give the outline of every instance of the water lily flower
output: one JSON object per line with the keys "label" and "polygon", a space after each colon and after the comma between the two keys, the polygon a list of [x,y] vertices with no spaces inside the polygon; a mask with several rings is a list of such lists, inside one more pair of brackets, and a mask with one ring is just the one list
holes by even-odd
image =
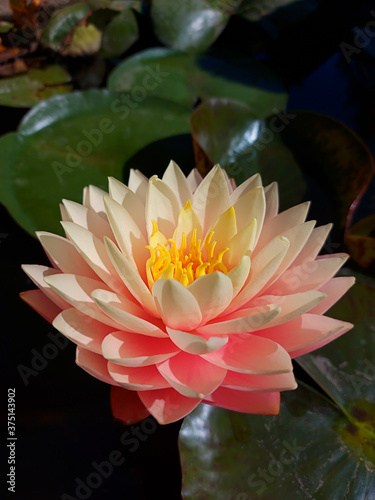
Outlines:
{"label": "water lily flower", "polygon": [[175,163],[171,162],[160,180],[156,175],[148,179],[138,171],[131,170],[128,186],[109,177],[109,194],[92,185],[84,189],[82,205],[65,199],[61,206],[62,222],[67,238],[43,231],[36,233],[53,266],[25,265],[23,269],[39,289],[22,293],[22,298],[64,335],[77,344],[76,363],[97,379],[112,385],[112,404],[115,417],[131,423],[151,414],[162,424],[176,421],[189,413],[201,402],[241,412],[274,415],[279,411],[280,391],[296,389],[291,359],[319,348],[350,329],[351,324],[323,315],[354,283],[353,277],[333,277],[347,259],[347,254],[318,255],[332,226],[315,227],[315,221],[305,221],[310,204],[304,203],[279,213],[277,184],[273,183],[263,189],[258,173],[237,187],[221,167],[216,165],[203,180],[196,168],[186,177]]}

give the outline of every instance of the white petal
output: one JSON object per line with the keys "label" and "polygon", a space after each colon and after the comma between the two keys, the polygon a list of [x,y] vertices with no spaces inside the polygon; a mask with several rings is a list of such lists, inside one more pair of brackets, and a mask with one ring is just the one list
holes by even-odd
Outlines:
{"label": "white petal", "polygon": [[195,168],[193,169],[192,169],[187,178],[188,183],[192,192],[193,193],[194,193],[198,186],[202,181],[203,179],[201,175],[197,169]]}
{"label": "white petal", "polygon": [[[199,219],[197,215],[191,207],[191,203],[186,203],[182,208],[179,214],[178,218],[178,222],[173,235],[173,238],[178,248],[180,247],[182,239],[182,233],[185,233],[187,248],[190,248],[191,237],[194,229],[196,229],[196,240],[202,239],[202,230],[201,225]],[[151,246],[156,246],[153,240],[155,237],[154,235],[150,240]],[[164,243],[161,241],[162,245]]]}
{"label": "white petal", "polygon": [[138,196],[134,194],[132,190],[116,179],[112,177],[109,177],[109,192],[111,197],[118,203],[124,207],[134,220],[137,225],[142,232],[146,238],[145,210],[145,207],[142,201]]}
{"label": "white petal", "polygon": [[63,200],[64,206],[69,218],[62,218],[65,220],[73,222],[87,229],[97,236],[101,240],[105,235],[111,239],[114,238],[111,228],[107,220],[105,220],[94,211],[78,203],[68,200]]}
{"label": "white petal", "polygon": [[264,225],[258,243],[260,249],[264,246],[276,236],[285,235],[286,231],[305,222],[306,217],[310,206],[310,202],[306,202],[293,207],[281,213],[275,217],[267,221]]}
{"label": "white petal", "polygon": [[72,243],[67,239],[55,234],[42,231],[36,233],[36,234],[42,245],[47,255],[53,264],[64,273],[76,274],[92,278],[96,278],[96,274],[81,256]]}
{"label": "white petal", "polygon": [[146,196],[148,183],[148,179],[138,170],[130,169],[129,179],[128,186],[141,200],[144,204],[146,201]]}
{"label": "white petal", "polygon": [[171,328],[186,331],[194,330],[202,321],[202,315],[197,299],[181,283],[173,279],[158,279],[155,283],[152,289],[152,293],[157,307],[165,325]]}
{"label": "white petal", "polygon": [[244,195],[248,192],[257,187],[258,187],[262,186],[262,181],[261,177],[259,173],[256,174],[249,178],[241,184],[231,193],[230,198],[230,203],[233,205],[240,197]]}
{"label": "white petal", "polygon": [[228,337],[223,335],[219,337],[205,337],[196,333],[187,332],[179,330],[175,330],[167,327],[167,331],[171,340],[182,350],[188,353],[197,355],[212,352],[220,348],[228,342]]}
{"label": "white petal", "polygon": [[121,326],[106,315],[99,309],[92,299],[91,296],[92,291],[98,288],[102,288],[106,285],[99,281],[83,277],[70,274],[58,274],[45,277],[44,279],[47,284],[69,304],[88,316],[97,320],[118,330]]}
{"label": "white petal", "polygon": [[264,189],[261,187],[256,187],[239,198],[234,205],[235,213],[236,211],[237,226],[237,230],[240,231],[246,226],[255,218],[257,222],[257,230],[256,243],[262,230],[265,213],[265,202]]}
{"label": "white petal", "polygon": [[72,222],[61,222],[62,225],[67,235],[76,249],[87,263],[94,271],[109,287],[118,292],[126,294],[126,288],[122,282],[118,279],[117,274],[108,256],[103,243],[94,235],[86,229]]}
{"label": "white petal", "polygon": [[226,311],[228,313],[234,311],[248,302],[271,280],[280,266],[284,259],[289,247],[289,242],[286,238],[280,237],[276,237],[252,260],[250,272],[246,283],[242,290],[234,299]]}
{"label": "white petal", "polygon": [[188,287],[188,291],[195,297],[199,305],[202,315],[202,324],[206,323],[220,314],[224,311],[231,301],[233,296],[233,286],[229,277],[217,270],[216,272],[200,277],[196,280]]}
{"label": "white petal", "polygon": [[[236,217],[235,211],[233,207],[230,207],[217,218],[210,227],[207,232],[207,236],[211,231],[215,231],[211,241],[216,241],[215,252],[220,253],[223,249],[228,247],[231,239],[237,234]],[[202,247],[204,248],[205,244],[204,240]]]}
{"label": "white petal", "polygon": [[181,206],[171,188],[163,181],[157,178],[151,178],[148,185],[146,201],[146,223],[147,233],[150,237],[153,231],[152,220],[155,220],[158,226],[160,232],[164,234],[167,238],[171,238],[176,227]]}
{"label": "white petal", "polygon": [[162,323],[155,318],[149,317],[140,307],[126,299],[126,298],[109,291],[97,289],[91,293],[91,297],[103,312],[127,330],[152,337],[167,337],[167,334],[161,330]]}
{"label": "white petal", "polygon": [[138,272],[134,267],[126,258],[112,241],[106,238],[104,241],[107,252],[117,272],[124,283],[133,296],[140,302],[145,310],[153,316],[160,317],[152,295],[150,291],[141,278]]}
{"label": "white petal", "polygon": [[203,234],[205,234],[210,226],[217,218],[221,214],[230,207],[229,196],[227,181],[222,169],[218,165],[213,167],[206,177],[203,180],[194,193],[192,207],[197,214],[201,222],[203,230]]}
{"label": "white petal", "polygon": [[278,214],[279,206],[278,184],[275,181],[264,188],[265,197],[266,201],[266,205],[265,222],[274,217]]}
{"label": "white petal", "polygon": [[248,225],[244,227],[241,231],[237,232],[228,243],[229,250],[224,255],[223,260],[224,264],[230,268],[237,265],[245,254],[251,254],[254,248],[256,243],[257,233],[257,222],[254,218]]}
{"label": "white petal", "polygon": [[233,299],[235,298],[242,288],[247,280],[249,275],[251,263],[250,257],[248,255],[244,255],[239,263],[232,269],[226,275],[231,279],[233,287]]}
{"label": "white petal", "polygon": [[101,344],[104,339],[114,328],[101,323],[73,308],[69,308],[61,312],[54,320],[52,324],[55,328],[73,342],[91,351],[101,354]]}
{"label": "white petal", "polygon": [[172,160],[171,160],[162,178],[162,179],[172,190],[175,194],[181,206],[183,206],[187,201],[192,199],[192,191],[187,180],[185,176],[178,165]]}
{"label": "white petal", "polygon": [[66,301],[48,285],[45,280],[46,277],[56,275],[60,275],[60,271],[50,268],[46,266],[36,265],[21,265],[22,269],[39,289],[51,300],[61,309],[65,309],[69,307],[69,303]]}
{"label": "white petal", "polygon": [[88,188],[87,195],[85,199],[84,203],[87,208],[90,208],[100,216],[106,219],[105,209],[104,206],[103,197],[109,193],[101,189],[96,186],[90,185]]}
{"label": "white petal", "polygon": [[137,269],[143,280],[146,280],[146,271],[145,267],[146,262],[149,257],[149,252],[146,247],[147,242],[140,229],[128,211],[122,206],[108,196],[104,200],[108,218],[116,240],[121,250],[130,263],[132,263]]}

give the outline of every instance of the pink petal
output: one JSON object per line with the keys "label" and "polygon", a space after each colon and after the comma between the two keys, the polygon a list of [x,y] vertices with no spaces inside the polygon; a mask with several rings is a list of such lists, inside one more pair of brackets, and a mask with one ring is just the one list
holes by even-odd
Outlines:
{"label": "pink petal", "polygon": [[54,290],[53,290],[45,280],[45,278],[51,277],[55,275],[60,275],[60,271],[50,268],[46,266],[38,265],[21,265],[22,269],[38,288],[53,302],[61,309],[65,309],[69,308],[69,303],[65,300]]}
{"label": "pink petal", "polygon": [[345,332],[352,326],[348,323],[344,322],[329,317],[307,313],[298,317],[293,320],[278,326],[267,328],[259,332],[260,336],[271,339],[279,344],[290,353],[315,344],[335,334],[339,331]]}
{"label": "pink petal", "polygon": [[306,202],[293,207],[279,214],[266,222],[261,233],[258,244],[261,249],[264,246],[277,236],[282,236],[290,229],[301,224],[305,221],[310,204],[310,202]]}
{"label": "pink petal", "polygon": [[149,416],[149,413],[140,400],[138,396],[137,392],[127,390],[121,387],[111,386],[111,404],[113,416],[115,419],[119,420],[126,425],[130,425],[138,422]]}
{"label": "pink petal", "polygon": [[227,371],[206,361],[199,356],[182,352],[156,366],[161,374],[175,390],[186,397],[202,399],[203,398],[217,389],[225,378]]}
{"label": "pink petal", "polygon": [[280,392],[269,392],[265,393],[259,392],[255,392],[239,391],[223,387],[219,387],[215,392],[204,399],[204,403],[244,413],[258,414],[263,415],[276,415],[279,413],[280,405]]}
{"label": "pink petal", "polygon": [[292,352],[290,354],[293,359],[295,358],[316,350],[322,347],[334,340],[353,328],[354,325],[346,322],[344,327],[329,335],[328,335],[323,339],[319,342],[313,343],[307,346]]}
{"label": "pink petal", "polygon": [[293,390],[297,388],[297,384],[293,372],[274,375],[251,375],[228,371],[226,376],[222,384],[222,387],[241,391],[264,392],[278,392],[288,390]]}
{"label": "pink petal", "polygon": [[230,336],[227,344],[217,351],[207,354],[202,355],[202,358],[220,367],[242,373],[257,375],[262,375],[284,373],[290,372],[292,368],[290,357],[283,347],[271,340],[250,334],[239,334]]}
{"label": "pink petal", "polygon": [[103,340],[114,328],[101,323],[73,308],[69,308],[62,312],[54,319],[53,324],[54,327],[69,339],[78,345],[96,353],[100,354],[102,353],[101,344]]}
{"label": "pink petal", "polygon": [[194,409],[202,401],[199,399],[189,398],[182,395],[178,392],[171,388],[149,391],[143,391],[139,393],[139,398],[147,409],[155,418],[160,424],[166,424],[174,422],[184,417]]}
{"label": "pink petal", "polygon": [[165,325],[171,328],[178,330],[189,331],[194,329],[202,322],[202,314],[198,302],[191,292],[175,279],[158,279],[152,289],[152,294],[155,300],[156,305]]}
{"label": "pink petal", "polygon": [[228,337],[223,335],[219,337],[211,336],[209,337],[200,335],[195,332],[186,332],[172,329],[167,327],[168,334],[173,343],[185,352],[192,354],[205,354],[219,349],[228,342]]}
{"label": "pink petal", "polygon": [[320,288],[321,292],[327,295],[321,302],[311,309],[310,313],[319,314],[323,314],[333,306],[346,292],[350,287],[354,285],[355,281],[355,277],[349,276],[351,277],[341,277],[333,278],[330,280]]}
{"label": "pink petal", "polygon": [[170,386],[166,380],[161,375],[155,365],[139,367],[131,367],[121,366],[112,362],[108,362],[108,369],[111,376],[117,383],[126,389],[133,391],[155,390],[158,389],[169,388]]}
{"label": "pink petal", "polygon": [[76,364],[79,366],[91,375],[99,380],[108,384],[115,385],[119,385],[111,377],[108,371],[107,366],[107,361],[102,355],[95,353],[83,348],[84,347],[77,346],[76,351]]}
{"label": "pink petal", "polygon": [[115,363],[123,366],[134,367],[147,366],[161,362],[177,354],[180,350],[168,339],[148,337],[134,333],[121,331],[117,331],[106,336],[102,343],[102,351],[105,358]]}
{"label": "pink petal", "polygon": [[316,257],[324,244],[330,231],[331,231],[333,224],[327,224],[327,225],[314,228],[303,248],[293,263],[293,267],[309,261],[313,261]]}
{"label": "pink petal", "polygon": [[242,333],[255,331],[265,327],[268,323],[274,320],[280,313],[281,308],[274,304],[266,304],[268,305],[247,309],[242,309],[224,317],[220,318],[220,321],[207,324],[201,327],[197,328],[197,332],[204,335],[222,335]]}
{"label": "pink petal", "polygon": [[267,328],[288,322],[301,315],[311,310],[327,296],[320,291],[311,290],[309,291],[282,296],[270,295],[260,296],[252,301],[251,302],[253,306],[260,306],[272,303],[281,307],[281,311],[279,315],[267,325]]}
{"label": "pink petal", "polygon": [[308,291],[306,290],[318,289],[331,278],[332,278],[349,257],[347,254],[335,254],[318,258],[317,260],[306,262],[288,269],[266,290],[266,293],[272,295],[288,295],[294,293]]}
{"label": "pink petal", "polygon": [[20,298],[30,306],[37,312],[46,320],[51,323],[57,315],[61,312],[61,308],[59,307],[53,302],[40,290],[31,290],[20,293]]}

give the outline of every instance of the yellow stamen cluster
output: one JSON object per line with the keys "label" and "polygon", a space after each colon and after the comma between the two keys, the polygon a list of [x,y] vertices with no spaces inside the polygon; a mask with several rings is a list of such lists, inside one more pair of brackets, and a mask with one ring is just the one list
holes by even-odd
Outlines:
{"label": "yellow stamen cluster", "polygon": [[[146,264],[146,268],[149,287],[151,289],[155,281],[160,278],[165,279],[176,279],[185,286],[187,286],[194,282],[197,278],[216,271],[220,271],[226,274],[228,271],[222,260],[224,253],[230,248],[224,248],[216,257],[215,253],[216,241],[211,241],[215,231],[210,232],[204,242],[205,256],[202,255],[201,240],[197,238],[197,230],[193,229],[189,249],[187,249],[187,242],[185,233],[182,233],[181,244],[179,250],[174,239],[167,239],[169,245],[158,244],[156,247],[147,246],[151,255]],[[158,226],[153,219],[153,232],[151,237],[155,235],[158,231]]]}

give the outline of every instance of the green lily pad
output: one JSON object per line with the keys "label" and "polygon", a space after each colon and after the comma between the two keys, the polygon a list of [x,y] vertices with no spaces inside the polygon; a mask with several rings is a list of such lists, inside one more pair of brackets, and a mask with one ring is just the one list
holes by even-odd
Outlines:
{"label": "green lily pad", "polygon": [[119,56],[133,45],[137,41],[139,34],[136,18],[132,10],[128,9],[120,12],[115,16],[113,18],[104,29],[102,39],[100,55],[104,57],[112,57]]}
{"label": "green lily pad", "polygon": [[326,500],[364,500],[372,498],[375,488],[375,459],[372,439],[344,416],[335,405],[307,386],[301,384],[297,390],[282,394],[281,410],[278,416],[270,417],[242,414],[201,404],[184,420],[179,439],[180,452],[183,474],[183,499],[188,500],[208,500],[214,498],[218,500],[274,500],[279,498]]}
{"label": "green lily pad", "polygon": [[183,51],[201,51],[210,47],[220,34],[225,27],[230,17],[227,8],[229,2],[225,1],[199,0],[184,0],[184,2],[177,2],[174,0],[153,0],[151,10],[152,19],[155,32],[160,41],[170,48]]}
{"label": "green lily pad", "polygon": [[47,25],[43,30],[41,36],[41,44],[46,47],[50,48],[55,51],[60,51],[63,47],[66,38],[79,23],[83,19],[89,14],[90,9],[84,1],[73,5],[70,5],[54,12],[51,17]]}
{"label": "green lily pad", "polygon": [[123,179],[123,167],[128,160],[144,147],[157,140],[189,132],[189,116],[186,109],[176,104],[149,97],[140,102],[126,100],[129,96],[103,90],[90,90],[53,98],[33,108],[23,120],[17,134],[9,134],[0,138],[0,147],[2,154],[3,181],[0,185],[0,199],[20,225],[32,234],[38,229],[61,233],[59,207],[62,198],[82,201],[82,188],[90,183],[107,189],[107,176]]}
{"label": "green lily pad", "polygon": [[[109,77],[108,86],[110,90],[130,92],[135,88],[139,87],[146,88],[150,94],[182,105],[191,110],[198,99],[205,100],[214,97],[225,97],[239,100],[250,106],[254,114],[259,118],[263,118],[271,114],[274,109],[280,109],[285,106],[287,99],[287,94],[282,91],[282,87],[276,75],[264,63],[243,58],[237,55],[227,53],[223,54],[216,53],[200,55],[183,54],[166,48],[153,48],[139,53],[127,59],[116,68]],[[159,75],[161,85],[148,85],[150,70]]]}
{"label": "green lily pad", "polygon": [[349,210],[354,201],[367,186],[374,172],[373,160],[370,153],[358,136],[343,124],[333,118],[321,114],[304,111],[294,112],[295,118],[280,132],[283,141],[293,153],[298,162],[302,166],[306,176],[320,188],[319,198],[324,199],[329,203],[332,211],[332,220],[343,229],[346,225]]}
{"label": "green lily pad", "polygon": [[58,94],[64,94],[71,91],[72,86],[68,84],[71,79],[70,75],[60,66],[50,66],[44,69],[33,69],[24,74],[1,79],[0,82],[0,104],[5,106],[20,107],[30,107],[36,104],[40,101]]}
{"label": "green lily pad", "polygon": [[295,115],[290,115],[282,111],[267,120],[259,120],[247,105],[232,100],[220,99],[213,99],[200,105],[193,113],[191,119],[192,134],[195,142],[208,158],[208,166],[218,163],[227,170],[228,174],[235,179],[237,185],[256,173],[261,173],[264,185],[277,181],[279,185],[281,209],[297,204],[302,201],[306,187],[302,172],[291,153],[282,142],[279,135],[280,130],[288,125]]}

